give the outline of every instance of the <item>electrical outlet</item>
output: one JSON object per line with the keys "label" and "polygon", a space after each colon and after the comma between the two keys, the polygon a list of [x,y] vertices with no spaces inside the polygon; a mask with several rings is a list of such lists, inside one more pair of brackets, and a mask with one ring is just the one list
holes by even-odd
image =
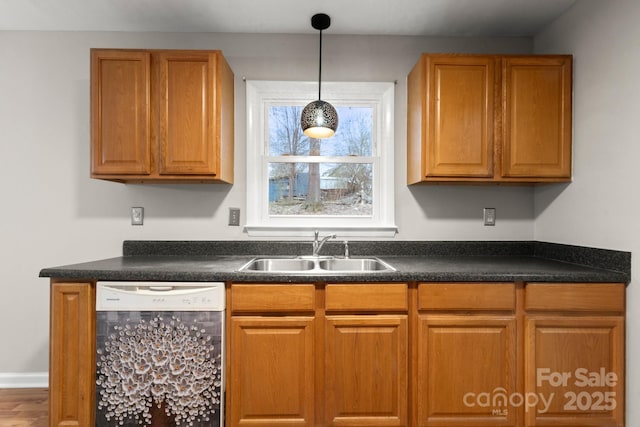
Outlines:
{"label": "electrical outlet", "polygon": [[134,225],[143,225],[144,217],[144,208],[142,207],[132,207],[131,210],[131,224]]}
{"label": "electrical outlet", "polygon": [[483,213],[484,225],[487,226],[495,226],[496,222],[496,209],[494,208],[485,208],[483,209]]}
{"label": "electrical outlet", "polygon": [[240,224],[240,209],[238,208],[229,208],[229,216],[228,225],[231,226],[239,226]]}

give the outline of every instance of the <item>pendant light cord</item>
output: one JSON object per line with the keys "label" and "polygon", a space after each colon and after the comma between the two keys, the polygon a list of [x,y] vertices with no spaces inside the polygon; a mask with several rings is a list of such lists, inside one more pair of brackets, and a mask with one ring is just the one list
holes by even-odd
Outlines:
{"label": "pendant light cord", "polygon": [[320,34],[319,39],[319,76],[318,81],[319,79],[318,92],[319,92],[318,96],[318,100],[321,100],[321,82],[322,62],[322,30],[319,30]]}

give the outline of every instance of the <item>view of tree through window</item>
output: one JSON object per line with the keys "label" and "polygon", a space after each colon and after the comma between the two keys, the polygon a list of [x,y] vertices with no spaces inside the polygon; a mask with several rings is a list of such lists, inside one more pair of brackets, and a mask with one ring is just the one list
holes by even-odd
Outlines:
{"label": "view of tree through window", "polygon": [[372,136],[373,122],[373,107],[336,107],[340,121],[336,135],[327,139],[318,139],[310,138],[303,134],[300,125],[301,106],[270,106],[268,112],[268,137],[266,151],[268,158],[269,215],[372,216],[373,180],[373,155],[375,147]]}

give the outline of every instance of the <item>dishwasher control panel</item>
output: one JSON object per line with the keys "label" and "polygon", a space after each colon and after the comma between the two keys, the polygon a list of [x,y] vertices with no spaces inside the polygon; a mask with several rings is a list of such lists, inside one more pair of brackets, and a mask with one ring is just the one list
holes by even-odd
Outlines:
{"label": "dishwasher control panel", "polygon": [[225,290],[224,283],[198,282],[98,282],[96,288],[96,311],[155,311],[159,310],[168,311],[223,311],[225,307]]}

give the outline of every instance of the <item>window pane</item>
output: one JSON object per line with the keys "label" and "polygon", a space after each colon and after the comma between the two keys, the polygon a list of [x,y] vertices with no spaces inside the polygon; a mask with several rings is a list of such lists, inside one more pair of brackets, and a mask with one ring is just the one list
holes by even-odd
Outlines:
{"label": "window pane", "polygon": [[269,163],[269,215],[314,215],[347,216],[372,216],[372,191],[373,169],[371,163]]}
{"label": "window pane", "polygon": [[268,148],[267,152],[272,156],[291,155],[309,155],[309,139],[303,134],[300,123],[301,114],[303,107],[297,106],[270,106],[269,111],[268,126],[269,134]]}
{"label": "window pane", "polygon": [[268,152],[271,156],[294,155],[349,156],[371,156],[373,151],[372,127],[373,107],[338,107],[339,126],[335,135],[327,139],[311,139],[304,135],[300,126],[300,117],[303,107],[297,106],[270,106],[269,111],[269,131]]}

